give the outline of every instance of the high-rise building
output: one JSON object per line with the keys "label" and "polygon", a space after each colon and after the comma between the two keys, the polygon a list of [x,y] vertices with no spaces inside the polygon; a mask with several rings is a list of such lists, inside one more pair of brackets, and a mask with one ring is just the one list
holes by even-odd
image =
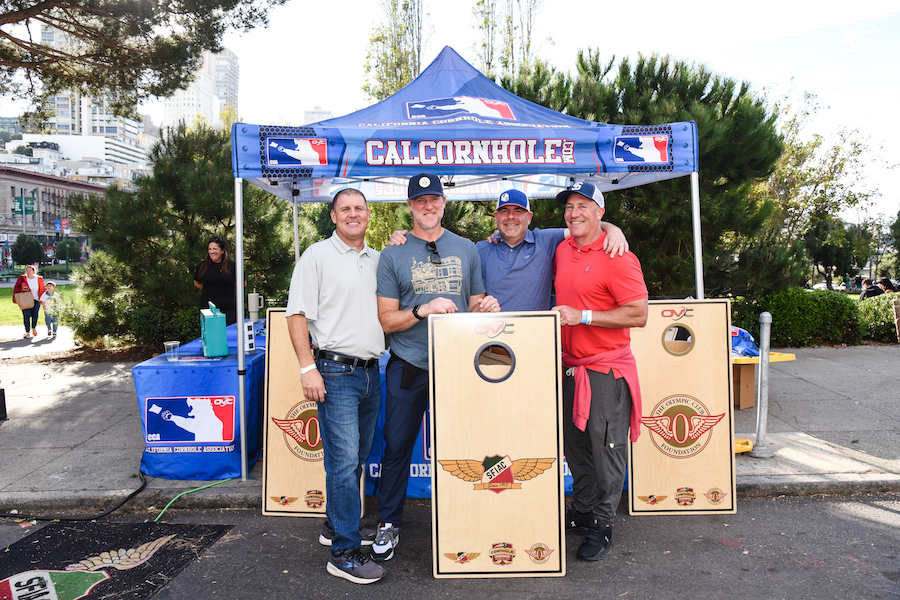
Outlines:
{"label": "high-rise building", "polygon": [[177,91],[171,96],[163,100],[164,111],[162,123],[163,128],[174,126],[181,120],[190,126],[199,116],[213,126],[219,126],[220,112],[230,105],[237,111],[239,71],[238,58],[232,51],[225,49],[217,54],[205,53],[202,68],[196,74],[195,79],[187,89]]}
{"label": "high-rise building", "polygon": [[[87,97],[73,91],[67,91],[51,98],[52,115],[49,124],[49,134],[96,136],[110,138],[129,146],[138,146],[138,136],[141,126],[140,122],[113,115],[108,96]],[[64,49],[69,43],[65,33],[46,25],[41,25],[41,44],[55,48]]]}
{"label": "high-rise building", "polygon": [[240,71],[239,66],[239,60],[236,54],[225,47],[222,52],[215,54],[215,71],[216,93],[220,101],[220,105],[223,111],[229,106],[238,116],[238,91]]}

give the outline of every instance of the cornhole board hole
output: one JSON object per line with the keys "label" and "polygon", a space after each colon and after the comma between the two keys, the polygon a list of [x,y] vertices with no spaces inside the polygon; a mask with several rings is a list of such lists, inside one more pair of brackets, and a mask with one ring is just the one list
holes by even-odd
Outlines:
{"label": "cornhole board hole", "polygon": [[[565,576],[563,445],[561,402],[560,326],[558,313],[548,312],[434,315],[429,317],[430,385],[432,456],[433,575],[437,578]],[[504,364],[490,364],[499,356]]]}
{"label": "cornhole board hole", "polygon": [[638,367],[642,399],[641,433],[637,442],[629,444],[629,510],[632,515],[668,514],[732,514],[736,512],[731,348],[730,339],[730,302],[727,298],[710,300],[650,301],[646,327],[631,330],[632,348]]}
{"label": "cornhole board hole", "polygon": [[[304,397],[301,382],[300,366],[288,332],[285,308],[272,308],[267,311],[267,331],[264,445],[264,477],[262,489],[262,514],[268,516],[304,516],[325,517],[327,503],[325,482],[324,455],[319,429],[317,403]],[[363,499],[363,488],[361,484],[361,502]]]}

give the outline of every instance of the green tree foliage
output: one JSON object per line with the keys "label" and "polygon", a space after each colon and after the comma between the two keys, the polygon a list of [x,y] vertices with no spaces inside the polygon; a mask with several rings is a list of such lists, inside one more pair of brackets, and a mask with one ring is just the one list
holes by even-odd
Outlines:
{"label": "green tree foliage", "polygon": [[[776,116],[750,90],[748,84],[712,74],[705,67],[671,60],[667,57],[639,55],[636,63],[624,58],[614,71],[614,59],[601,61],[598,51],[579,52],[575,76],[564,75],[539,61],[519,71],[515,79],[504,78],[500,84],[521,97],[586,120],[619,124],[651,125],[680,121],[696,121],[699,130],[701,225],[705,283],[707,288],[728,287],[740,295],[766,289],[761,256],[740,250],[739,236],[759,233],[772,208],[749,200],[748,194],[754,182],[771,174],[783,147],[776,126]],[[607,219],[623,227],[641,263],[651,295],[694,294],[694,265],[690,183],[687,177],[606,194]]]}
{"label": "green tree foliage", "polygon": [[365,66],[368,77],[362,88],[369,98],[376,101],[381,101],[400,89],[420,74],[423,45],[423,27],[425,15],[421,0],[380,0],[387,21],[376,26],[370,37]]}
{"label": "green tree foliage", "polygon": [[[80,276],[85,296],[91,306],[87,311],[89,317],[105,324],[103,334],[142,333],[133,329],[127,318],[137,309],[151,307],[163,311],[173,320],[183,310],[197,310],[199,295],[192,281],[193,270],[206,254],[209,237],[220,236],[225,239],[233,259],[235,222],[234,187],[230,157],[230,133],[203,125],[191,130],[183,125],[167,130],[162,139],[152,150],[153,174],[135,179],[136,191],[130,193],[111,187],[104,197],[73,198],[69,204],[78,227],[107,252],[91,259]],[[290,251],[292,240],[288,206],[273,196],[245,183],[243,193],[244,260],[247,291],[255,290],[267,297],[283,296],[288,286],[293,263]],[[312,227],[305,223],[301,231],[304,249],[313,238]]]}
{"label": "green tree foliage", "polygon": [[819,291],[790,287],[751,299],[735,302],[732,306],[732,325],[746,329],[759,341],[759,315],[765,311],[772,315],[771,347],[801,347],[824,344],[843,344],[854,345],[859,343],[863,332],[859,320],[859,315],[855,301],[846,295],[829,291]]}
{"label": "green tree foliage", "polygon": [[[38,2],[22,0],[0,0],[0,24],[4,27],[0,40],[0,95],[25,97],[33,100],[35,111],[41,109],[49,97],[64,90],[72,90],[88,96],[107,94],[116,114],[135,116],[134,108],[139,102],[152,96],[164,97],[189,85],[205,51],[220,51],[223,34],[230,29],[245,31],[267,23],[267,10],[287,0],[191,0],[187,2],[149,2],[145,0],[59,0]],[[45,45],[40,32],[41,25],[53,27],[69,39],[66,45]]]}
{"label": "green tree foliage", "polygon": [[63,239],[55,246],[55,256],[59,261],[79,262],[82,252],[80,243],[74,239]]}
{"label": "green tree foliage", "polygon": [[834,276],[842,276],[847,275],[853,271],[854,263],[852,242],[843,223],[826,215],[812,222],[803,238],[806,249],[812,259],[816,272],[824,277],[829,290],[833,289],[832,282]]}
{"label": "green tree foliage", "polygon": [[866,188],[862,170],[865,155],[869,150],[868,141],[860,136],[856,130],[842,130],[837,133],[833,144],[829,146],[820,134],[804,138],[804,130],[811,117],[821,110],[814,95],[806,93],[799,106],[794,107],[784,100],[775,108],[781,120],[780,130],[784,138],[784,150],[771,177],[753,188],[753,200],[771,202],[775,209],[770,220],[770,227],[778,230],[781,241],[789,243],[801,238],[815,222],[825,217],[834,219],[842,211],[867,204],[875,192]]}
{"label": "green tree foliage", "polygon": [[11,246],[10,251],[12,259],[16,264],[29,264],[38,263],[46,259],[45,251],[39,240],[23,233],[18,235],[15,243]]}
{"label": "green tree foliage", "polygon": [[858,308],[860,324],[864,338],[879,342],[892,343],[898,343],[898,336],[894,321],[893,300],[900,299],[896,293],[888,293],[865,299],[859,302]]}
{"label": "green tree foliage", "polygon": [[477,0],[472,10],[476,26],[481,38],[475,49],[477,54],[479,69],[491,78],[497,68],[501,69],[503,75],[509,77],[532,63],[534,51],[532,37],[534,23],[543,4],[543,0]]}

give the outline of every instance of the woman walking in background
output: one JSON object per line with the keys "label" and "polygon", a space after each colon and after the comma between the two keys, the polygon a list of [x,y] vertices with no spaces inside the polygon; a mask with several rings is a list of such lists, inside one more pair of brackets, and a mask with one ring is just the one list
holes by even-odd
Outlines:
{"label": "woman walking in background", "polygon": [[[36,337],[37,333],[36,329],[40,308],[39,298],[45,293],[43,278],[37,274],[34,266],[28,265],[26,267],[24,275],[19,276],[14,287],[13,296],[13,302],[18,303],[22,311],[25,330],[24,337]],[[33,297],[33,302],[25,304],[21,302],[17,302],[17,295],[21,292],[30,292]]]}

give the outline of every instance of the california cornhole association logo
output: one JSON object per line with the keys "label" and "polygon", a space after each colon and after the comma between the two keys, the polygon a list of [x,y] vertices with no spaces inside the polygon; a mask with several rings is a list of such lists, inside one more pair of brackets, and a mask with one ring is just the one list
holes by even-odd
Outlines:
{"label": "california cornhole association logo", "polygon": [[282,430],[285,443],[292,454],[303,460],[314,462],[323,460],[324,454],[319,426],[317,403],[311,400],[305,400],[291,407],[284,419],[272,418],[272,422]]}
{"label": "california cornhole association logo", "polygon": [[674,395],[661,400],[652,410],[651,415],[641,419],[643,425],[651,431],[650,437],[656,447],[664,454],[673,458],[690,458],[702,452],[712,438],[712,430],[723,418],[726,414],[711,415],[706,406],[696,398],[685,395]]}
{"label": "california cornhole association logo", "polygon": [[521,484],[515,481],[527,481],[541,474],[552,466],[555,458],[523,459],[513,460],[508,456],[493,455],[485,458],[481,461],[464,459],[460,460],[445,460],[439,461],[443,469],[461,480],[475,483],[474,490],[490,490],[496,493],[511,489],[521,489]]}

